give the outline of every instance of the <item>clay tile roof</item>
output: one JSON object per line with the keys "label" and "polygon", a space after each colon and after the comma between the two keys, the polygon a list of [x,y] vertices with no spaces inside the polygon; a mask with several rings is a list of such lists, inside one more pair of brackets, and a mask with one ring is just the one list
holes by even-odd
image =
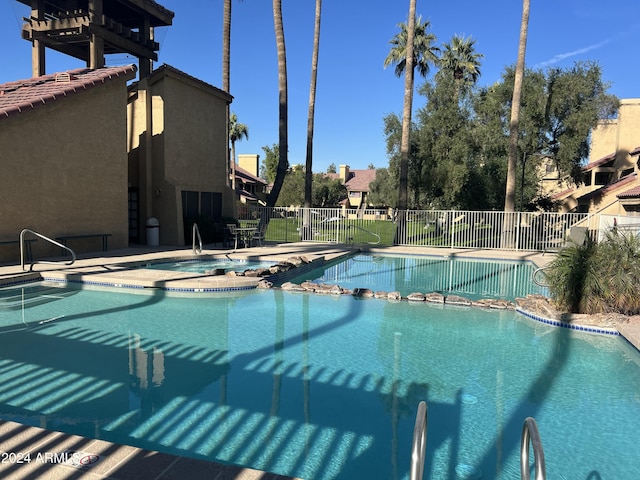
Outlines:
{"label": "clay tile roof", "polygon": [[345,184],[348,191],[354,191],[367,192],[370,190],[369,185],[375,180],[376,176],[376,169],[365,169],[363,170],[351,170],[349,173],[349,177]]}
{"label": "clay tile roof", "polygon": [[636,186],[628,190],[617,195],[617,197],[621,199],[626,198],[633,198],[640,197],[640,186]]}
{"label": "clay tile roof", "polygon": [[[253,183],[258,184],[267,185],[267,182],[260,178],[252,174],[248,171],[242,168],[236,163],[235,169],[236,176],[241,178],[247,183]],[[232,173],[230,168],[230,170],[230,176]]]}
{"label": "clay tile roof", "polygon": [[615,152],[606,156],[594,161],[589,163],[583,167],[583,171],[588,171],[596,167],[601,166],[605,164],[614,160],[615,160],[616,154]]}
{"label": "clay tile roof", "polygon": [[95,86],[103,84],[115,78],[124,78],[128,80],[134,78],[136,70],[136,65],[117,67],[107,67],[93,70],[89,69],[77,69],[8,83],[0,84],[0,119],[27,112],[44,105],[61,100],[67,97],[87,90]]}
{"label": "clay tile roof", "polygon": [[637,174],[633,173],[618,180],[617,181],[604,186],[596,190],[594,190],[580,197],[580,200],[589,200],[600,196],[622,187],[632,182],[637,180]]}

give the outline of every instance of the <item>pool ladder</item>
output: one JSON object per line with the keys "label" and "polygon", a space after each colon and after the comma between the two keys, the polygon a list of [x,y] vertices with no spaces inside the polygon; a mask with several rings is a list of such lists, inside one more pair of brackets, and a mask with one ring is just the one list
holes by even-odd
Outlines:
{"label": "pool ladder", "polygon": [[[199,229],[196,223],[194,223],[192,228],[193,250],[193,255],[197,255],[202,253],[203,244],[202,246],[202,239],[200,234]],[[198,244],[196,244],[196,237],[198,241]]]}
{"label": "pool ladder", "polygon": [[[543,449],[536,422],[532,417],[527,417],[524,421],[521,438],[520,460],[521,480],[530,480],[529,453],[530,446],[533,448],[534,460],[534,480],[546,480],[546,469]],[[421,401],[418,405],[412,443],[410,476],[410,480],[423,480],[425,454],[426,450],[427,411],[427,402]]]}
{"label": "pool ladder", "polygon": [[71,259],[67,261],[35,261],[30,258],[30,264],[29,271],[32,271],[34,264],[55,264],[72,265],[76,260],[76,255],[74,251],[68,247],[44,235],[29,229],[23,229],[20,234],[20,247],[21,267],[24,272],[25,268],[25,254],[26,250],[25,235],[28,233],[33,235],[65,250],[71,255]]}

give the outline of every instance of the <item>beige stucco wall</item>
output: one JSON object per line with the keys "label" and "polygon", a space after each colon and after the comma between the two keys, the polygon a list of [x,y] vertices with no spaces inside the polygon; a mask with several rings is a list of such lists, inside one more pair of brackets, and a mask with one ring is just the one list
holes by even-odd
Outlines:
{"label": "beige stucco wall", "polygon": [[597,127],[593,129],[591,136],[590,155],[590,161],[594,161],[616,152],[616,167],[629,162],[629,158],[628,153],[640,145],[640,99],[621,99],[620,106],[617,119],[601,121]]}
{"label": "beige stucco wall", "polygon": [[[110,233],[109,248],[125,248],[128,243],[126,116],[126,87],[124,78],[111,80],[107,83],[26,112],[0,120],[0,155],[3,173],[0,177],[0,240],[16,239],[23,228],[32,229],[50,237],[73,234]],[[101,239],[72,240],[69,245],[78,252],[102,250]],[[33,245],[34,253],[41,255],[59,254],[59,250],[40,240]],[[19,260],[12,247],[0,247],[0,259],[6,261]]]}
{"label": "beige stucco wall", "polygon": [[[129,120],[131,125],[130,144],[130,169],[138,173],[137,178],[130,173],[130,180],[140,187],[141,205],[141,223],[149,216],[155,216],[160,222],[160,244],[165,245],[184,245],[184,234],[182,214],[182,191],[217,192],[222,194],[223,216],[233,216],[234,209],[232,192],[228,185],[226,165],[227,146],[226,119],[226,103],[230,98],[217,90],[187,76],[171,71],[151,78],[152,112],[153,137],[151,141],[151,164],[147,167],[145,163],[147,145],[145,141],[146,98],[143,91],[129,103]],[[144,175],[150,177],[150,185],[144,186]]]}

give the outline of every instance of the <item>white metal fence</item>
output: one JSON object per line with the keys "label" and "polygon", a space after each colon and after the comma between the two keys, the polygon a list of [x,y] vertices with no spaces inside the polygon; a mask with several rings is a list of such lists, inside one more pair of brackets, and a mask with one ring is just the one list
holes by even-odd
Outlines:
{"label": "white metal fence", "polygon": [[265,240],[273,242],[294,242],[301,241],[342,243],[349,244],[422,246],[452,248],[470,248],[538,251],[557,250],[570,239],[582,241],[586,234],[597,240],[601,226],[600,215],[575,213],[473,211],[437,210],[432,211],[416,210],[399,211],[389,210],[362,210],[339,208],[272,208],[242,206],[239,212],[239,222],[261,219],[269,223]]}

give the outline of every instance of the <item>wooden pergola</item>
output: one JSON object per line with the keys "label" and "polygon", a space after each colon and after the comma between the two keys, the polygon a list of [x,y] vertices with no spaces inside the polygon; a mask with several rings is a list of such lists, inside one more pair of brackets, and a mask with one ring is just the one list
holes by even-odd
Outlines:
{"label": "wooden pergola", "polygon": [[45,75],[45,49],[49,48],[84,61],[90,69],[100,68],[105,66],[105,54],[129,54],[138,58],[140,79],[151,73],[153,61],[157,61],[158,43],[154,41],[154,27],[171,26],[174,13],[152,0],[18,0],[31,8],[31,16],[25,20],[22,30],[22,38],[32,42],[32,73],[34,77]]}

